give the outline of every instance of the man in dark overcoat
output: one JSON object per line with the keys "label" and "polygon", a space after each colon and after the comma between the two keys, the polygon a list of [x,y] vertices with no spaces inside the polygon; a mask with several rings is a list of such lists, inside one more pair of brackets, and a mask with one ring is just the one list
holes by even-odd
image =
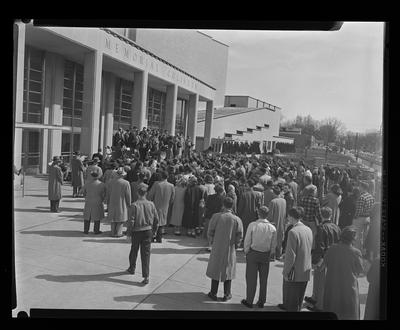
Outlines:
{"label": "man in dark overcoat", "polygon": [[73,188],[73,196],[74,198],[79,196],[79,192],[82,187],[84,184],[84,166],[82,161],[79,156],[80,156],[79,152],[74,152],[73,157],[71,161],[71,184]]}
{"label": "man in dark overcoat", "polygon": [[52,164],[49,168],[48,183],[48,197],[50,201],[50,211],[53,212],[59,213],[59,203],[62,197],[62,190],[61,192],[63,181],[63,175],[60,166],[61,161],[58,156],[54,156]]}

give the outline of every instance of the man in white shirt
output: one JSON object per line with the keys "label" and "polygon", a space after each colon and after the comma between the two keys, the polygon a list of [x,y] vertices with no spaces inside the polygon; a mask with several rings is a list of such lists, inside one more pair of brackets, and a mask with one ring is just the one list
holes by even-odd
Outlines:
{"label": "man in white shirt", "polygon": [[257,304],[258,308],[263,308],[266,301],[267,280],[269,272],[270,252],[274,253],[277,242],[276,230],[275,226],[268,221],[267,218],[269,210],[267,206],[262,206],[257,210],[258,216],[258,220],[251,222],[248,226],[244,242],[244,251],[246,255],[246,298],[241,301],[242,304],[249,308],[253,308],[253,300],[256,292],[257,282],[257,274],[259,274],[260,287],[259,292],[259,298]]}

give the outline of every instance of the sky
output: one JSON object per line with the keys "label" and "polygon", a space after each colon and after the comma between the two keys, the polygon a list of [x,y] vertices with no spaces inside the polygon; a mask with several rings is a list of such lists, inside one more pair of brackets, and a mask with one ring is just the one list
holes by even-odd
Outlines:
{"label": "sky", "polygon": [[383,90],[383,54],[384,22],[344,22],[339,31],[257,31],[231,30],[199,30],[229,46],[228,65],[226,87],[226,95],[249,95],[282,108],[283,120],[295,119],[297,115],[311,115],[314,119],[321,120],[330,117],[335,117],[344,123],[346,130],[357,132],[379,129],[382,122]]}

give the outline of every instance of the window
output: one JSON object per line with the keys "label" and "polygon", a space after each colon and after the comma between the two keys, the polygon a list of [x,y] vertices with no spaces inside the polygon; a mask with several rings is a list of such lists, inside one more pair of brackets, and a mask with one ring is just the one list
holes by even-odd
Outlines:
{"label": "window", "polygon": [[133,82],[122,79],[117,79],[115,89],[114,117],[114,130],[116,130],[120,127],[124,129],[127,129],[131,127],[132,115],[133,93]]}
{"label": "window", "polygon": [[23,109],[23,122],[38,123],[43,123],[43,107],[44,73],[44,53],[41,51],[31,47],[27,46],[25,52],[24,77],[24,86]]}
{"label": "window", "polygon": [[40,134],[39,130],[33,130],[23,129],[22,134],[22,153],[21,157],[23,165],[27,167],[34,167],[39,166],[40,158]]}
{"label": "window", "polygon": [[80,135],[79,133],[75,133],[64,132],[62,133],[61,150],[61,155],[63,158],[65,162],[69,163],[71,159],[71,156],[74,151],[78,151],[80,147]]}
{"label": "window", "polygon": [[185,120],[184,114],[185,112],[186,100],[180,99],[178,99],[177,102],[176,118],[175,131],[175,135],[179,133],[182,134],[184,134],[185,128],[185,124],[184,120]]}
{"label": "window", "polygon": [[165,107],[166,93],[156,90],[152,88],[149,88],[148,96],[148,100],[147,117],[148,121],[147,125],[149,128],[160,129],[164,128],[165,114]]}
{"label": "window", "polygon": [[63,119],[62,124],[67,126],[82,127],[83,96],[83,66],[79,64],[66,60],[64,68],[64,81],[63,104]]}

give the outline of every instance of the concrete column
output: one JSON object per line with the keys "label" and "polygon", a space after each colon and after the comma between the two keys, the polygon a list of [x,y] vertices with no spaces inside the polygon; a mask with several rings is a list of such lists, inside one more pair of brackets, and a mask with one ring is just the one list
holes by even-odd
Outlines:
{"label": "concrete column", "polygon": [[172,85],[167,86],[166,95],[166,105],[165,110],[166,108],[165,120],[164,129],[166,129],[169,133],[170,134],[175,135],[176,116],[177,98],[177,94],[178,90],[177,85],[174,84]]}
{"label": "concrete column", "polygon": [[[51,99],[45,98],[45,108],[49,107],[49,123],[53,125],[62,125],[62,109],[63,99],[64,77],[64,59],[59,55],[48,53],[46,57],[46,63],[47,61],[46,70],[52,75],[52,80],[47,82],[51,85],[50,86],[46,83],[45,90],[51,92]],[[51,129],[49,130],[48,147],[48,158],[47,162],[51,161],[53,156],[61,156],[62,129]]]}
{"label": "concrete column", "polygon": [[82,153],[91,157],[95,153],[99,147],[99,128],[100,114],[101,92],[102,61],[103,54],[99,51],[94,51],[85,55],[84,62],[83,105],[83,110],[82,127],[80,143],[81,147],[80,148]]}
{"label": "concrete column", "polygon": [[106,97],[105,110],[104,138],[103,143],[103,149],[107,146],[112,146],[113,126],[114,105],[115,97],[115,82],[116,80],[115,75],[109,72],[104,72],[104,89],[105,87],[104,93]]}
{"label": "concrete column", "polygon": [[41,133],[42,136],[41,141],[42,145],[41,146],[41,150],[40,157],[41,155],[40,163],[40,167],[39,172],[43,174],[46,174],[47,172],[47,166],[49,161],[48,158],[48,150],[49,134],[49,130],[47,129],[43,129]]}
{"label": "concrete column", "polygon": [[[25,38],[25,24],[19,22],[14,24],[14,51],[13,74],[14,79],[13,84],[14,118],[14,128],[16,123],[22,122],[23,116],[23,94],[24,82]],[[13,136],[14,140],[14,157],[13,161],[17,169],[21,168],[22,162],[21,156],[22,150],[22,128],[15,128]],[[15,176],[14,185],[19,187],[22,175],[18,176]]]}
{"label": "concrete column", "polygon": [[99,144],[103,151],[104,147],[105,121],[106,97],[104,73],[104,71],[102,75],[101,90],[101,97],[100,114],[99,133]]}
{"label": "concrete column", "polygon": [[189,97],[189,104],[188,121],[188,125],[187,134],[192,140],[193,144],[197,143],[196,142],[196,137],[197,117],[197,110],[199,98],[198,94],[191,94]]}
{"label": "concrete column", "polygon": [[189,101],[187,101],[185,102],[184,111],[184,136],[186,139],[187,134],[188,122],[189,104]]}
{"label": "concrete column", "polygon": [[210,146],[211,142],[212,130],[212,128],[214,113],[213,101],[207,101],[206,104],[206,115],[205,119],[204,138],[204,147],[202,148],[206,149]]}
{"label": "concrete column", "polygon": [[140,130],[146,126],[147,99],[148,77],[148,71],[142,72],[134,72],[134,87],[133,102],[134,106],[133,107],[134,111],[132,113],[132,126],[136,126]]}

